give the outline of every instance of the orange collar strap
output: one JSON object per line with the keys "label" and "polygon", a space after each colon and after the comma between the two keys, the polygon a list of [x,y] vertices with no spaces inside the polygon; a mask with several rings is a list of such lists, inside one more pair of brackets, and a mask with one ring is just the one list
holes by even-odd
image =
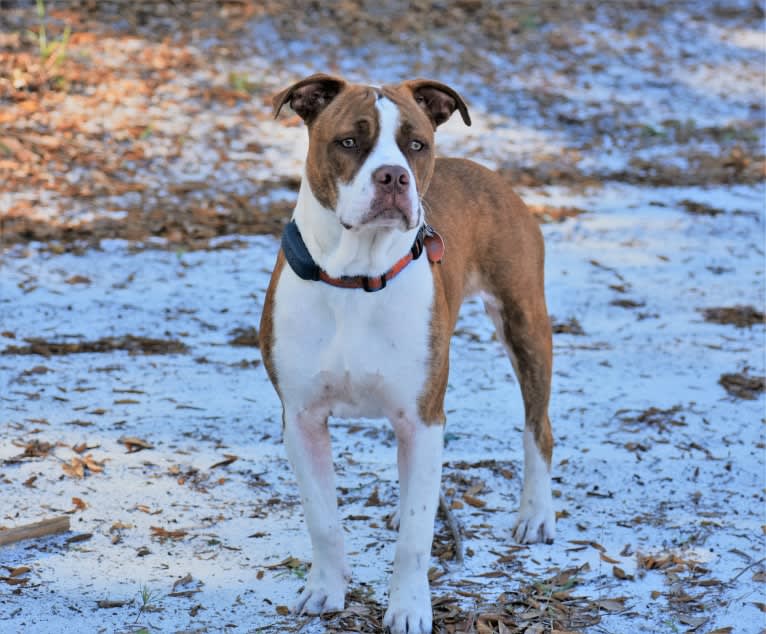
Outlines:
{"label": "orange collar strap", "polygon": [[345,276],[338,278],[331,277],[321,269],[319,273],[319,280],[336,287],[353,289],[360,288],[368,292],[375,292],[384,289],[388,282],[399,274],[413,261],[419,258],[425,249],[429,262],[436,263],[440,262],[444,256],[445,246],[442,237],[429,225],[424,225],[420,230],[410,251],[393,265],[384,275],[372,277],[366,276]]}
{"label": "orange collar strap", "polygon": [[331,277],[317,265],[309,253],[294,221],[291,221],[285,228],[282,237],[282,249],[290,267],[301,279],[313,281],[320,281],[336,287],[353,289],[360,288],[368,292],[373,292],[381,290],[386,287],[387,282],[395,277],[425,251],[429,261],[433,263],[440,262],[444,256],[445,246],[442,237],[429,225],[425,225],[420,228],[410,251],[393,265],[387,272],[380,276],[371,277],[367,276],[346,276],[338,278]]}

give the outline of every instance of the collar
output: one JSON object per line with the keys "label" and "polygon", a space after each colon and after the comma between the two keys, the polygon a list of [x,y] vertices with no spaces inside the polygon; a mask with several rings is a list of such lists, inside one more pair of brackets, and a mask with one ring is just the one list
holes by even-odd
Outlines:
{"label": "collar", "polygon": [[387,272],[380,276],[345,276],[338,278],[331,277],[317,265],[310,254],[303,240],[297,225],[294,220],[286,225],[282,235],[281,247],[292,270],[302,279],[312,281],[320,281],[336,287],[356,289],[361,288],[368,292],[379,291],[386,287],[387,282],[395,277],[425,251],[430,262],[441,262],[445,249],[443,238],[428,224],[421,227],[409,252],[395,263]]}

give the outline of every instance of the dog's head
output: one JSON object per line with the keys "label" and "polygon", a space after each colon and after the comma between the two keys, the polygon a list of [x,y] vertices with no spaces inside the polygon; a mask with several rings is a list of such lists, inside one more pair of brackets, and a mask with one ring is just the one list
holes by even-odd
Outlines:
{"label": "dog's head", "polygon": [[340,78],[324,74],[315,74],[297,82],[274,97],[274,117],[286,103],[302,118],[309,128],[309,146],[306,171],[311,190],[321,205],[335,213],[340,223],[347,229],[384,228],[412,230],[424,221],[420,200],[428,187],[434,168],[434,130],[457,110],[466,124],[471,125],[466,103],[454,89],[436,81],[417,79],[380,87],[348,83]]}

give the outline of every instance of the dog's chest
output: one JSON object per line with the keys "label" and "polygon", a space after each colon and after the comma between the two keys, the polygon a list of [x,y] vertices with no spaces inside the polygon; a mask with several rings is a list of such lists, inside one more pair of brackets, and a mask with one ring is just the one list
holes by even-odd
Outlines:
{"label": "dog's chest", "polygon": [[429,374],[429,349],[431,314],[433,303],[433,280],[428,262],[423,258],[412,263],[382,291],[367,293],[360,289],[338,289],[320,282],[309,282],[299,279],[287,266],[283,271],[275,294],[273,356],[281,394],[286,405],[300,410],[319,409],[337,416],[379,417],[383,416],[416,415],[417,401]]}

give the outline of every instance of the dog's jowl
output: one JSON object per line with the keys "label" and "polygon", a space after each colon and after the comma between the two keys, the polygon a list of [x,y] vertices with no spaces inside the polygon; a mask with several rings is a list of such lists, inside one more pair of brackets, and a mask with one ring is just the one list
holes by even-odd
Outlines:
{"label": "dog's jowl", "polygon": [[267,294],[261,324],[261,345],[265,366],[281,400],[286,451],[297,478],[313,550],[312,569],[294,610],[310,614],[342,610],[349,573],[338,512],[328,424],[329,416],[389,418],[396,435],[400,492],[400,524],[384,623],[393,633],[430,633],[432,614],[427,574],[440,485],[450,338],[464,297],[480,294],[518,377],[525,407],[524,480],[514,537],[521,542],[553,541],[555,524],[549,473],[553,442],[548,413],[552,358],[551,332],[544,295],[543,266],[544,252],[541,231],[521,200],[500,176],[468,160],[435,158],[434,131],[456,112],[470,126],[469,112],[460,94],[446,85],[426,79],[379,87],[354,84],[320,73],[304,79],[275,96],[275,116],[287,104],[308,124],[309,146],[305,170],[291,224],[287,225]]}

